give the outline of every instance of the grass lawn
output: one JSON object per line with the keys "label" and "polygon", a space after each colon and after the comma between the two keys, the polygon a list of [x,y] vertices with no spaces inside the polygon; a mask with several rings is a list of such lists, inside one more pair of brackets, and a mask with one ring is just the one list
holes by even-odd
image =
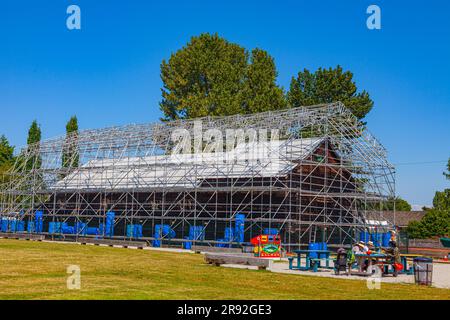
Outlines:
{"label": "grass lawn", "polygon": [[[365,281],[335,279],[318,277],[277,274],[271,272],[214,267],[204,263],[202,254],[173,253],[69,244],[34,242],[19,240],[0,239],[0,299],[450,299],[450,290],[420,287],[406,284],[382,284],[381,290],[368,290]],[[81,269],[81,290],[67,290],[66,285],[66,269],[68,265],[79,265]]]}

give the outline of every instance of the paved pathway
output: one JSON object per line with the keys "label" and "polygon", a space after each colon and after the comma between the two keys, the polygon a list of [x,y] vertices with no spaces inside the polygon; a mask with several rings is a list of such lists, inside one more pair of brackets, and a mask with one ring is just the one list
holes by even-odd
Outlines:
{"label": "paved pathway", "polygon": [[[333,270],[319,269],[319,272],[314,273],[310,271],[290,270],[289,267],[288,262],[284,261],[279,261],[273,263],[270,269],[270,272],[288,274],[294,274],[308,276],[313,276],[334,278],[343,279],[350,279],[354,280],[367,281],[368,277],[365,277],[353,275],[348,276],[344,275],[335,275]],[[433,286],[436,287],[450,289],[450,264],[434,263],[433,266],[434,269],[433,274]],[[407,275],[401,274],[396,277],[391,276],[381,277],[381,283],[414,283],[414,275]],[[252,266],[234,265],[221,265],[225,267],[241,268],[254,270],[258,268]]]}

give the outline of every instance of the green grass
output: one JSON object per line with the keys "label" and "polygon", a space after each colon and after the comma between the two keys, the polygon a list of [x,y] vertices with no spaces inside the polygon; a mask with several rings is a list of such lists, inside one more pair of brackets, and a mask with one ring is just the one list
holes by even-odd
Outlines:
{"label": "green grass", "polygon": [[[450,290],[422,287],[404,284],[382,284],[381,290],[368,290],[365,281],[337,279],[307,276],[277,274],[266,271],[260,271],[215,267],[205,264],[202,255],[116,248],[0,239],[0,299],[450,299]],[[66,267],[73,264],[81,266],[81,290],[67,290],[66,285]]]}

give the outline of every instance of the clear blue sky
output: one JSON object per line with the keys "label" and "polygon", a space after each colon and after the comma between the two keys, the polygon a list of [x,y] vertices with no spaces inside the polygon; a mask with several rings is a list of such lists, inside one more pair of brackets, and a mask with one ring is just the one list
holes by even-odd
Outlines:
{"label": "clear blue sky", "polygon": [[[206,32],[214,32],[249,49],[259,47],[269,51],[275,58],[279,73],[278,83],[287,89],[291,77],[304,68],[313,69],[340,64],[353,72],[358,86],[369,91],[375,102],[374,108],[366,119],[370,129],[390,152],[390,161],[396,164],[423,162],[434,163],[397,165],[397,192],[412,204],[429,205],[436,190],[450,186],[441,175],[450,153],[450,1],[383,1],[379,0],[287,1],[195,1],[174,1],[50,0],[28,1],[2,0],[0,7],[0,101],[1,115],[0,134],[5,134],[14,145],[23,146],[26,141],[26,132],[33,118],[41,124],[44,138],[63,134],[65,123],[71,115],[77,114],[81,128],[94,128],[115,125],[156,121],[161,115],[159,108],[161,81],[159,75],[160,62],[187,42],[191,36]],[[380,5],[382,12],[382,30],[369,31],[366,27],[366,8],[371,4]],[[81,7],[82,30],[69,31],[66,27],[66,9],[72,3]]]}

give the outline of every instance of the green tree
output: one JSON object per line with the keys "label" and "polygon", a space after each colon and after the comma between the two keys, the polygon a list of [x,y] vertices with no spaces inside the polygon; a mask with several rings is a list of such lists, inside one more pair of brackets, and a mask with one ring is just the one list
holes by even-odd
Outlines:
{"label": "green tree", "polygon": [[447,163],[447,172],[445,172],[443,173],[446,178],[446,179],[450,179],[450,157]]}
{"label": "green tree", "polygon": [[291,107],[308,106],[317,104],[337,102],[340,101],[359,119],[363,119],[372,108],[374,104],[369,95],[365,90],[358,92],[358,88],[353,80],[353,74],[349,71],[343,71],[342,67],[338,65],[336,68],[331,68],[327,69],[319,68],[316,72],[312,73],[306,69],[298,73],[297,77],[292,78],[289,91],[287,95],[288,102]]}
{"label": "green tree", "polygon": [[7,139],[3,134],[0,138],[0,167],[11,164],[13,160],[14,147],[10,145],[8,140]]}
{"label": "green tree", "polygon": [[163,60],[161,66],[161,76],[164,86],[162,90],[163,101],[159,104],[165,116],[164,120],[173,120],[181,118],[192,118],[210,115],[226,115],[238,113],[242,106],[242,91],[248,57],[245,49],[236,44],[231,43],[215,34],[213,35],[205,33],[197,37],[192,37],[189,43],[172,55],[168,61]]}
{"label": "green tree", "polygon": [[426,238],[428,236],[425,236],[426,232],[426,230],[424,230],[424,225],[420,222],[422,221],[410,221],[406,229],[406,232],[409,238],[416,239]]}
{"label": "green tree", "polygon": [[437,191],[433,199],[433,208],[439,210],[450,210],[450,189],[445,189],[445,190],[441,192]]}
{"label": "green tree", "polygon": [[410,238],[416,238],[420,239],[433,237],[436,236],[446,236],[450,234],[450,210],[440,210],[433,208],[428,210],[427,211],[423,218],[419,221],[414,221],[410,222],[407,228],[407,233]]}
{"label": "green tree", "polygon": [[13,164],[14,160],[14,147],[10,145],[8,140],[7,139],[3,134],[0,138],[0,187],[1,189],[1,184],[5,183],[10,180],[10,175],[6,174]]}
{"label": "green tree", "polygon": [[245,48],[224,39],[215,34],[204,33],[197,37],[192,37],[189,43],[172,55],[168,61],[163,60],[161,66],[161,78],[163,82],[162,94],[163,98],[159,105],[164,115],[164,120],[186,119],[207,116],[219,116],[279,109],[286,106],[283,90],[276,85],[275,81],[277,74],[273,58],[266,52],[260,49],[254,49],[250,55]]}
{"label": "green tree", "polygon": [[27,170],[37,169],[41,167],[42,161],[39,152],[40,152],[40,148],[39,144],[41,140],[41,130],[39,125],[35,119],[31,125],[28,132],[27,143],[31,156],[27,159],[26,166]]}
{"label": "green tree", "polygon": [[277,73],[274,60],[266,51],[259,49],[253,49],[251,55],[250,63],[247,69],[244,90],[244,107],[245,113],[254,113],[282,109],[286,108],[286,101],[283,90],[276,84]]}
{"label": "green tree", "polygon": [[34,120],[31,125],[28,132],[27,143],[29,145],[31,145],[37,143],[41,141],[41,130],[39,125],[36,120]]}
{"label": "green tree", "polygon": [[382,210],[390,211],[394,211],[394,207],[396,211],[411,211],[411,205],[405,200],[399,197],[395,197],[395,198],[388,199],[387,201],[383,202],[382,206]]}
{"label": "green tree", "polygon": [[62,168],[75,168],[79,166],[79,162],[78,139],[78,121],[76,116],[72,116],[66,125],[66,139],[62,155]]}

